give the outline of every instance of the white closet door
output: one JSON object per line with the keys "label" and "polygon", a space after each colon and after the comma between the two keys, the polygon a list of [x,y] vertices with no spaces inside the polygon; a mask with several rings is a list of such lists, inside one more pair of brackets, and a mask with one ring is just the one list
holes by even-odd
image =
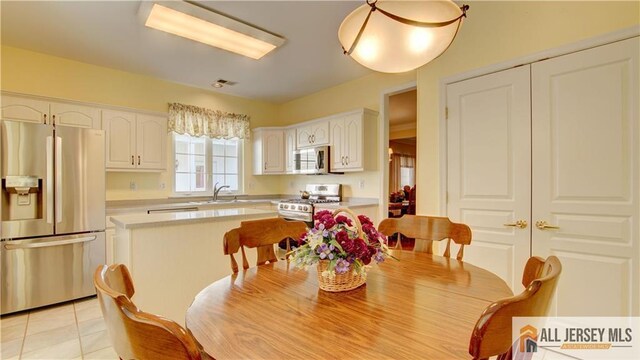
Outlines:
{"label": "white closet door", "polygon": [[555,255],[561,259],[563,269],[555,299],[557,314],[563,316],[615,316],[640,315],[639,295],[640,271],[639,222],[639,167],[638,68],[639,40],[635,38],[532,64],[533,173],[532,222],[543,221],[560,228],[541,230],[534,225],[532,229],[532,255],[544,256]]}
{"label": "white closet door", "polygon": [[448,215],[453,221],[467,223],[472,228],[472,244],[465,248],[464,261],[489,270],[500,276],[516,293],[522,290],[521,282],[523,267],[530,253],[530,223],[524,229],[504,224],[514,224],[519,220],[530,222],[530,201],[531,187],[530,158],[531,154],[530,67],[527,65],[448,85],[446,90],[448,113],[447,127],[448,161],[447,178],[448,200],[447,205]]}

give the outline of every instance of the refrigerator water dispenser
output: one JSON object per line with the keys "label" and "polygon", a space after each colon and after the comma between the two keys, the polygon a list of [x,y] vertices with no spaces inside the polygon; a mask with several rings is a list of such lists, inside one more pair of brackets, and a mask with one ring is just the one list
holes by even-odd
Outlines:
{"label": "refrigerator water dispenser", "polygon": [[42,180],[34,176],[6,176],[2,181],[2,186],[3,190],[2,197],[3,202],[8,211],[3,212],[2,221],[13,220],[38,219],[42,217]]}

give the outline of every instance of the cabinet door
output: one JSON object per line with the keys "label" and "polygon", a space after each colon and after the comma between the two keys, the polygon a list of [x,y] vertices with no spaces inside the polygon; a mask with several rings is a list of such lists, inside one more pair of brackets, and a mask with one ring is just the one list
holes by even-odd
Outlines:
{"label": "cabinet door", "polygon": [[148,115],[137,115],[136,130],[136,155],[135,162],[138,169],[150,169],[161,170],[166,169],[166,153],[167,131],[167,119],[163,117],[152,116]]}
{"label": "cabinet door", "polygon": [[332,142],[330,148],[330,169],[333,170],[340,171],[346,167],[344,151],[344,147],[343,146],[345,137],[344,120],[340,118],[330,120],[329,124]]}
{"label": "cabinet door", "polygon": [[542,256],[556,255],[561,259],[563,269],[556,292],[556,307],[551,310],[562,316],[640,316],[640,253],[639,196],[640,172],[639,70],[638,66],[639,42],[638,37],[532,64],[533,168],[533,221],[545,221],[548,225],[559,227],[542,229],[533,226],[532,247],[533,255]]}
{"label": "cabinet door", "polygon": [[[531,154],[530,135],[531,118],[530,111],[530,86],[529,65],[447,85],[446,96],[449,115],[447,122],[447,199],[447,215],[452,221],[466,223],[471,227],[473,235],[472,245],[465,248],[464,261],[486,269],[498,275],[517,293],[523,289],[521,282],[523,269],[530,252],[530,207],[531,185],[530,158]],[[529,223],[525,228],[507,226],[523,219]]]}
{"label": "cabinet door", "polygon": [[283,173],[285,168],[284,163],[284,138],[283,131],[277,130],[268,130],[263,132],[263,143],[262,147],[264,163],[264,173]]}
{"label": "cabinet door", "polygon": [[344,118],[344,139],[342,147],[342,153],[344,157],[345,169],[358,170],[363,170],[363,115],[359,113],[349,115]]}
{"label": "cabinet door", "polygon": [[18,121],[36,123],[47,123],[49,111],[49,103],[44,101],[11,96],[1,96],[0,118],[3,120]]}
{"label": "cabinet door", "polygon": [[285,141],[285,149],[284,147],[285,155],[285,173],[293,173],[294,169],[294,152],[296,148],[296,131],[295,127],[290,129],[286,129],[284,133]]}
{"label": "cabinet door", "polygon": [[329,121],[322,121],[311,124],[311,142],[313,146],[317,146],[328,145],[330,140],[329,133]]}
{"label": "cabinet door", "polygon": [[131,169],[136,167],[135,151],[136,153],[135,145],[136,139],[135,135],[136,129],[136,115],[132,113],[107,110],[103,110],[103,126],[106,136],[106,165],[107,169]]}
{"label": "cabinet door", "polygon": [[72,104],[60,103],[53,102],[50,104],[51,122],[57,125],[75,127],[101,129],[100,109],[92,107]]}
{"label": "cabinet door", "polygon": [[312,130],[310,126],[302,126],[297,128],[296,133],[297,143],[297,147],[300,148],[307,147],[313,145],[311,138],[312,132]]}

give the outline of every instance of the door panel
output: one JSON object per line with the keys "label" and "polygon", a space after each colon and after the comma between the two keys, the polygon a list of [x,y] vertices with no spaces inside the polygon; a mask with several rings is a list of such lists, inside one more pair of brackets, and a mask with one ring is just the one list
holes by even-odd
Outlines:
{"label": "door panel", "polygon": [[[52,235],[54,231],[53,220],[53,127],[49,125],[12,121],[0,121],[0,155],[1,163],[0,174],[1,178],[0,199],[2,239],[23,238],[38,236]],[[18,186],[9,186],[12,182],[11,178],[20,181],[26,179],[36,182],[38,188],[33,188],[21,195]]]}
{"label": "door panel", "polygon": [[51,109],[52,122],[56,125],[88,128],[101,129],[100,113],[100,109],[86,106],[72,104],[58,103],[51,103],[50,107]]}
{"label": "door panel", "polygon": [[638,215],[640,211],[638,196],[639,173],[638,102],[638,37],[536,63],[532,67],[533,166],[532,221],[545,221],[558,229],[545,229],[533,228],[532,254],[542,256],[557,255],[563,263],[563,271],[556,295],[557,313],[564,316],[640,316],[640,269],[638,265],[640,258]]}
{"label": "door panel", "polygon": [[344,118],[344,127],[346,135],[343,147],[346,158],[346,163],[348,168],[362,168],[363,166],[362,156],[363,128],[363,114],[352,114],[354,115],[349,115]]}
{"label": "door panel", "polygon": [[93,273],[98,266],[105,263],[105,238],[104,231],[86,234],[43,238],[15,241],[3,241],[0,245],[0,280],[3,290],[0,295],[0,314],[4,314],[22,310],[66,301],[95,294],[95,288],[93,282]]}
{"label": "door panel", "polygon": [[530,253],[530,227],[520,228],[505,225],[521,220],[529,221],[531,184],[530,179],[530,105],[529,66],[523,66],[449,85],[447,89],[447,104],[449,115],[447,123],[448,151],[447,187],[448,191],[447,213],[452,221],[467,223],[471,228],[473,237],[471,246],[465,248],[465,261],[489,270],[501,276],[514,291],[520,291],[522,268]]}
{"label": "door panel", "polygon": [[135,147],[136,139],[135,135],[136,131],[136,115],[132,113],[115,111],[104,110],[102,114],[103,116],[103,130],[105,130],[106,140],[106,164],[107,168],[120,168],[125,169],[135,168]]}
{"label": "door panel", "polygon": [[49,103],[44,101],[26,98],[9,96],[2,96],[0,108],[0,118],[3,120],[30,122],[40,124],[46,123],[49,112]]}
{"label": "door panel", "polygon": [[166,169],[166,149],[167,127],[165,118],[143,115],[137,115],[137,156],[136,160],[137,168],[148,169]]}
{"label": "door panel", "polygon": [[56,170],[56,213],[55,230],[56,234],[65,234],[101,230],[105,230],[105,143],[103,130],[86,129],[60,126],[55,129],[58,147],[56,154],[61,155],[61,159],[55,161],[60,165]]}

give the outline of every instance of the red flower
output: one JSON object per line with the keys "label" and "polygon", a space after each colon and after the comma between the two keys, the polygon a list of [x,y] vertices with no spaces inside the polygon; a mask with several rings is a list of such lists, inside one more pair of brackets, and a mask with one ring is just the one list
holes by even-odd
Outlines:
{"label": "red flower", "polygon": [[319,220],[323,217],[327,215],[331,216],[332,213],[328,210],[323,210],[314,214],[314,220]]}
{"label": "red flower", "polygon": [[343,215],[337,215],[335,219],[337,223],[345,224],[349,226],[352,226],[352,220]]}
{"label": "red flower", "polygon": [[358,215],[358,218],[362,225],[368,224],[373,225],[372,221],[366,216],[364,215]]}

